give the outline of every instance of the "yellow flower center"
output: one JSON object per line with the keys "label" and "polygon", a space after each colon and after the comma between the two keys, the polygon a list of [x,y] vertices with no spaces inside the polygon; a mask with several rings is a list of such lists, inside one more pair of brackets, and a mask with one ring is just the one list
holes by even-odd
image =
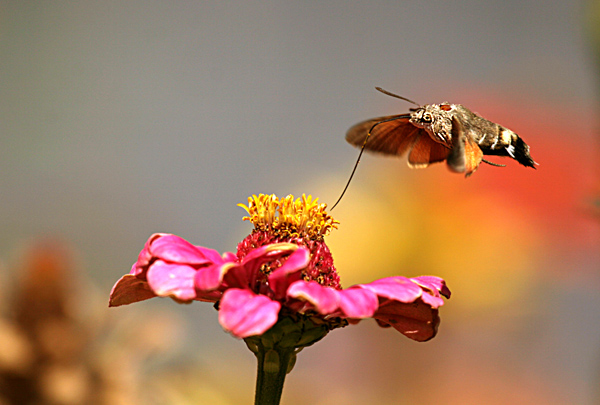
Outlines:
{"label": "yellow flower center", "polygon": [[293,194],[281,199],[273,195],[258,194],[248,198],[248,205],[237,204],[250,214],[242,219],[252,221],[256,230],[265,231],[271,230],[288,235],[296,235],[314,240],[321,239],[329,233],[331,229],[336,229],[339,222],[325,212],[327,204],[318,204],[318,198],[313,199],[311,195],[307,196],[303,194],[301,198],[294,199]]}

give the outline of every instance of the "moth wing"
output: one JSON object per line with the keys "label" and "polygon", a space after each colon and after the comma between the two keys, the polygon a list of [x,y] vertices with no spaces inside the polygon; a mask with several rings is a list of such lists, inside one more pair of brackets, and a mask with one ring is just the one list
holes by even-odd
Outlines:
{"label": "moth wing", "polygon": [[459,173],[465,173],[467,164],[466,153],[466,136],[459,120],[454,117],[452,119],[451,137],[452,143],[451,151],[448,156],[447,160],[447,164],[450,170]]}
{"label": "moth wing", "polygon": [[465,155],[466,165],[465,176],[467,177],[471,175],[479,166],[483,158],[483,152],[477,143],[467,136],[465,144]]}
{"label": "moth wing", "polygon": [[[387,116],[373,118],[359,123],[353,126],[347,131],[346,138],[347,142],[360,148],[364,144],[366,149],[370,151],[391,155],[401,156],[412,147],[415,142],[423,135],[428,136],[424,130],[415,126],[409,122],[410,114],[401,114],[403,115]],[[372,133],[368,136],[370,130]]]}
{"label": "moth wing", "polygon": [[429,164],[446,160],[450,152],[450,148],[433,140],[426,131],[421,131],[425,133],[419,136],[413,145],[409,154],[408,163],[411,168],[426,168]]}
{"label": "moth wing", "polygon": [[460,121],[456,117],[452,117],[452,124],[451,134],[452,138],[452,147],[447,159],[447,165],[453,172],[464,173],[466,177],[470,176],[479,166],[483,158],[483,152],[479,146],[465,130]]}

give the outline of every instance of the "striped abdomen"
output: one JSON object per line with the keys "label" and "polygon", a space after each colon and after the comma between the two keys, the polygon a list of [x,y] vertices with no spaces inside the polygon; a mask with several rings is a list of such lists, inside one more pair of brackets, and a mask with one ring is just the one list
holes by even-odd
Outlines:
{"label": "striped abdomen", "polygon": [[529,153],[529,146],[514,132],[496,123],[487,120],[472,112],[462,105],[456,105],[456,118],[460,120],[467,137],[478,144],[484,155],[494,155],[511,157],[516,160],[521,164],[528,167],[534,167],[535,163]]}

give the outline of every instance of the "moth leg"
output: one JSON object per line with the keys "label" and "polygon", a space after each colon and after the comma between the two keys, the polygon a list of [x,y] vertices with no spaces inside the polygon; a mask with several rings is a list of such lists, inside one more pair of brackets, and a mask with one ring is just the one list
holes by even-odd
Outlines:
{"label": "moth leg", "polygon": [[490,165],[498,167],[506,167],[506,165],[504,164],[500,164],[489,161],[485,159],[482,159],[482,163],[483,162]]}

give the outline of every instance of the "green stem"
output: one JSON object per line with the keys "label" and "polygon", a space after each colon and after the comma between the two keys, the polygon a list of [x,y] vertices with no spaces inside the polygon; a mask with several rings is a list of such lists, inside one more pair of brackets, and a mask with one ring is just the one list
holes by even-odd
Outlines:
{"label": "green stem", "polygon": [[276,347],[268,350],[261,345],[255,353],[258,362],[256,390],[255,397],[255,405],[277,405],[280,403],[283,387],[289,364],[295,354],[293,348],[284,348]]}

